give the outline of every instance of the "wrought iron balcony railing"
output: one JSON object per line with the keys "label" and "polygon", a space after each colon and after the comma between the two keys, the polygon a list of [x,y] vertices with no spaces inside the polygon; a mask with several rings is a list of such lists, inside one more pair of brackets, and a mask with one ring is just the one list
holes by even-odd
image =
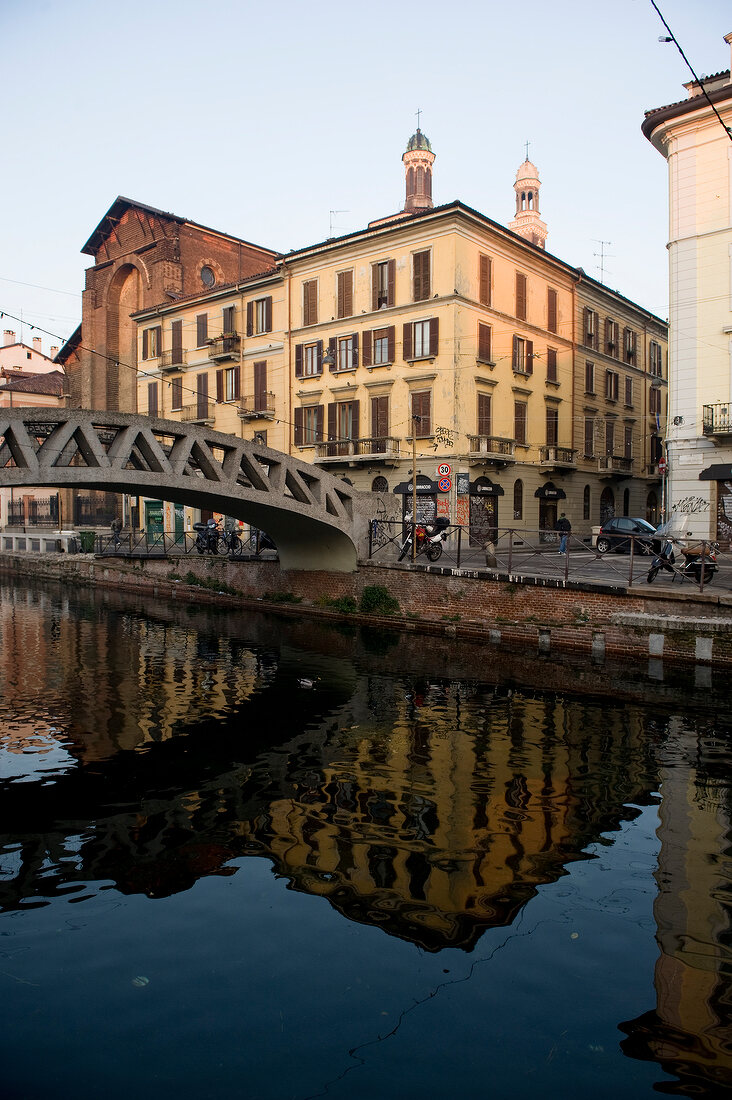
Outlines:
{"label": "wrought iron balcony railing", "polygon": [[164,371],[172,371],[182,369],[185,367],[187,360],[187,351],[182,349],[170,349],[162,352],[160,359],[160,369]]}
{"label": "wrought iron balcony railing", "polygon": [[511,439],[500,438],[487,435],[468,435],[469,458],[479,458],[484,460],[491,459],[506,461],[513,461],[515,452],[515,441]]}
{"label": "wrought iron balcony railing", "polygon": [[570,467],[572,468],[576,466],[576,451],[571,448],[555,445],[548,445],[540,447],[540,463],[545,466],[560,467]]}
{"label": "wrought iron balcony railing", "polygon": [[315,461],[340,460],[348,460],[354,463],[389,459],[396,460],[399,456],[399,439],[395,437],[385,436],[367,437],[352,440],[340,440],[317,443],[315,449]]}
{"label": "wrought iron balcony railing", "polygon": [[215,402],[204,400],[188,406],[184,406],[180,411],[182,422],[191,423],[206,423],[213,422],[215,418]]}
{"label": "wrought iron balcony railing", "polygon": [[727,436],[732,435],[732,403],[718,403],[703,405],[703,435],[708,436]]}
{"label": "wrought iron balcony railing", "polygon": [[209,341],[209,358],[214,361],[219,361],[238,358],[241,339],[238,333],[226,333],[214,338]]}
{"label": "wrought iron balcony railing", "polygon": [[241,398],[238,411],[240,418],[245,419],[267,418],[270,419],[275,416],[275,394],[272,392],[258,392],[258,393]]}

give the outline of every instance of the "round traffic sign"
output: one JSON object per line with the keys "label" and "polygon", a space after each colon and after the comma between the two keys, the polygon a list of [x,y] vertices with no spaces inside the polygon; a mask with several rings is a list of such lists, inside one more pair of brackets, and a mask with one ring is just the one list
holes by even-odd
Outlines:
{"label": "round traffic sign", "polygon": [[658,469],[661,473],[665,472],[667,464],[665,459],[661,458],[658,462]]}
{"label": "round traffic sign", "polygon": [[451,488],[452,483],[450,477],[441,477],[438,483],[438,488],[440,492],[449,492]]}
{"label": "round traffic sign", "polygon": [[450,463],[441,463],[438,467],[437,472],[439,477],[450,477],[452,471]]}

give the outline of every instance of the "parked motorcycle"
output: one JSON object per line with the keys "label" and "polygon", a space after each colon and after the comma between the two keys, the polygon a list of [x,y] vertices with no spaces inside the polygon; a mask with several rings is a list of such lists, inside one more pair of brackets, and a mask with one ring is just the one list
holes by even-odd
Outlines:
{"label": "parked motorcycle", "polygon": [[717,553],[719,548],[717,543],[713,543],[681,548],[681,554],[684,560],[684,564],[678,571],[675,567],[675,556],[671,540],[667,539],[663,544],[661,550],[653,559],[647,577],[647,582],[652,583],[660,572],[664,571],[672,574],[673,581],[678,573],[684,578],[688,577],[694,580],[697,584],[701,583],[703,570],[703,584],[709,584],[718,570]]}
{"label": "parked motorcycle", "polygon": [[420,524],[412,525],[412,513],[407,513],[404,518],[404,522],[408,525],[407,533],[399,548],[398,561],[402,561],[407,555],[411,556],[413,533],[416,537],[416,555],[424,554],[433,563],[439,559],[443,551],[443,544],[450,535],[446,529],[449,525],[449,520],[445,517],[438,517],[429,524]]}
{"label": "parked motorcycle", "polygon": [[194,523],[193,527],[197,534],[195,548],[200,555],[209,552],[213,554],[224,554],[228,553],[226,537],[214,519],[210,519],[207,523]]}

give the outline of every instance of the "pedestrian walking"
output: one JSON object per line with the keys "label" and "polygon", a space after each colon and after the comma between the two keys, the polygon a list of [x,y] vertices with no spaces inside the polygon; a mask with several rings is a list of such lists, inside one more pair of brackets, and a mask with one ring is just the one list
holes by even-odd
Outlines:
{"label": "pedestrian walking", "polygon": [[559,554],[565,555],[569,536],[571,532],[571,524],[563,511],[554,528],[560,533],[560,539]]}
{"label": "pedestrian walking", "polygon": [[111,523],[111,528],[114,544],[114,550],[118,549],[121,544],[120,534],[122,529],[122,519],[117,515]]}

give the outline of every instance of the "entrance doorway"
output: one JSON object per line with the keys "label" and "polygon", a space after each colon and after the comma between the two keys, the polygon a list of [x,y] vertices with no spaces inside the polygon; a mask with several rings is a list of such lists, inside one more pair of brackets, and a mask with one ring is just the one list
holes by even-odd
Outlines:
{"label": "entrance doorway", "polygon": [[600,523],[603,524],[608,520],[615,516],[615,510],[614,493],[610,487],[605,487],[602,492],[600,500]]}

